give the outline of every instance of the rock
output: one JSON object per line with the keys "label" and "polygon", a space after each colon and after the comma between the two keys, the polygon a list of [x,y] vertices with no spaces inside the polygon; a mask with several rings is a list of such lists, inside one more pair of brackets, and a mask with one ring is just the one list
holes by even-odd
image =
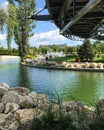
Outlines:
{"label": "rock", "polygon": [[87,62],[85,62],[85,68],[89,68],[89,63]]}
{"label": "rock", "polygon": [[9,85],[7,83],[3,82],[4,83],[0,83],[0,86],[2,86],[9,89]]}
{"label": "rock", "polygon": [[10,123],[9,126],[5,126],[7,127],[6,130],[20,130],[18,129],[20,125],[18,122],[19,121],[14,121]]}
{"label": "rock", "polygon": [[80,63],[75,63],[74,66],[76,68],[80,68],[81,67]]}
{"label": "rock", "polygon": [[33,100],[30,96],[23,96],[20,98],[19,105],[23,108],[34,108],[35,106]]}
{"label": "rock", "polygon": [[35,106],[39,105],[38,104],[38,94],[34,93],[36,92],[31,92],[30,94],[29,92],[29,97],[32,98],[34,105]]}
{"label": "rock", "polygon": [[71,111],[83,111],[84,110],[84,106],[83,103],[74,101],[68,101],[70,102],[65,102],[63,103],[63,107],[64,111],[68,112]]}
{"label": "rock", "polygon": [[68,63],[67,62],[64,66],[65,68],[69,68],[70,64]]}
{"label": "rock", "polygon": [[2,98],[3,95],[7,92],[8,92],[8,88],[5,87],[0,85],[0,97]]}
{"label": "rock", "polygon": [[[9,127],[9,125],[11,122],[13,118],[13,114],[9,113],[11,114],[0,114],[0,126],[4,128],[6,128],[8,125]],[[8,130],[7,128],[6,130]]]}
{"label": "rock", "polygon": [[16,112],[20,107],[18,104],[14,103],[7,103],[5,107],[5,109],[4,113],[6,114],[10,112]]}
{"label": "rock", "polygon": [[100,109],[104,108],[104,99],[100,99],[97,103],[97,107],[101,108]]}
{"label": "rock", "polygon": [[103,63],[98,63],[97,66],[98,68],[103,69]]}
{"label": "rock", "polygon": [[22,109],[24,110],[19,110],[15,113],[14,117],[15,115],[15,119],[19,121],[21,125],[19,126],[19,130],[26,130],[26,129],[31,127],[32,124],[35,117],[36,117],[36,113],[34,109]]}
{"label": "rock", "polygon": [[0,103],[0,113],[3,113],[5,106],[4,108],[4,103]]}
{"label": "rock", "polygon": [[4,128],[6,124],[6,120],[7,116],[6,114],[0,114],[0,126]]}
{"label": "rock", "polygon": [[48,109],[50,104],[49,97],[43,94],[38,94],[38,99],[37,100],[38,106],[37,107],[42,110],[47,110]]}
{"label": "rock", "polygon": [[6,104],[9,103],[18,103],[20,99],[20,95],[19,97],[18,93],[11,91],[8,92],[3,95],[5,96],[3,96],[1,101]]}
{"label": "rock", "polygon": [[14,87],[16,88],[12,88],[9,90],[17,92],[19,96],[20,95],[25,96],[29,94],[30,92],[30,90],[26,88],[22,87]]}
{"label": "rock", "polygon": [[97,63],[93,63],[93,62],[89,64],[89,67],[92,68],[97,68]]}

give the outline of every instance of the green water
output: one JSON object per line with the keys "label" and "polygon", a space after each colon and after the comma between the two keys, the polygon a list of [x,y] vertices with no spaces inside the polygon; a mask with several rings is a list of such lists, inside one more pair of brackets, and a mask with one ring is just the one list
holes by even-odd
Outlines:
{"label": "green water", "polygon": [[7,62],[1,61],[0,64],[0,82],[6,82],[12,87],[20,86],[28,88],[37,92],[38,93],[46,93],[44,94],[51,93],[56,94],[56,92],[65,100],[71,100],[75,99],[76,100],[80,100],[86,103],[94,103],[97,99],[102,98],[104,98],[104,72],[79,72],[73,71],[57,70],[43,69],[35,68],[31,67],[21,66],[18,61],[5,61]]}

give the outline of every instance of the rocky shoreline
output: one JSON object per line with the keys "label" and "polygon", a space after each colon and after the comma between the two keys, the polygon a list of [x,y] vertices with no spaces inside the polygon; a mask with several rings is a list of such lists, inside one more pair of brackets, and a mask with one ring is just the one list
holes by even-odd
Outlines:
{"label": "rocky shoreline", "polygon": [[68,70],[81,71],[87,71],[100,72],[104,72],[104,63],[87,62],[60,62],[58,63],[53,61],[39,60],[35,60],[31,59],[33,60],[26,59],[23,63],[20,63],[23,65],[33,67],[39,68],[52,69]]}
{"label": "rocky shoreline", "polygon": [[[40,119],[50,108],[51,105],[51,109],[54,115],[54,120],[58,120],[58,117],[60,109],[60,103],[51,99],[46,95],[42,94],[37,94],[36,92],[32,92],[26,88],[20,87],[15,87],[13,88],[9,87],[9,85],[5,83],[0,83],[0,130],[31,130],[32,124],[35,123],[34,119]],[[69,102],[62,102],[61,105],[61,112],[68,115],[72,118],[73,122],[73,124],[76,128],[78,125],[76,119],[78,118],[78,114],[79,112],[82,114],[86,112],[86,118],[88,125],[94,124],[93,123],[94,121],[97,116],[97,107],[89,107],[85,105],[81,102],[71,101],[67,101]],[[104,99],[100,99],[96,104],[95,106],[99,106],[99,110],[100,116],[103,120],[104,122]]]}

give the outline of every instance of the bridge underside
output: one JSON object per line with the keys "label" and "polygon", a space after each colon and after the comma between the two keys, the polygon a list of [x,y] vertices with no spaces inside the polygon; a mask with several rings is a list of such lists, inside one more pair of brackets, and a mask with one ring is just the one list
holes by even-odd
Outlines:
{"label": "bridge underside", "polygon": [[[69,38],[73,35],[78,36],[83,38],[87,38],[91,37],[101,39],[103,39],[104,37],[99,35],[101,33],[103,33],[104,35],[103,23],[104,25],[104,0],[46,0],[46,4],[49,11],[49,13],[54,21],[54,22],[60,30],[60,33]],[[100,30],[100,32],[98,32],[98,28],[101,27]]]}
{"label": "bridge underside", "polygon": [[104,40],[104,0],[45,0],[46,2],[46,8],[48,9],[49,15],[40,15],[32,16],[33,19],[42,20],[53,20],[56,26],[60,29],[60,33],[66,37],[68,38],[72,38],[73,35],[76,36],[83,38],[94,38],[102,40]]}

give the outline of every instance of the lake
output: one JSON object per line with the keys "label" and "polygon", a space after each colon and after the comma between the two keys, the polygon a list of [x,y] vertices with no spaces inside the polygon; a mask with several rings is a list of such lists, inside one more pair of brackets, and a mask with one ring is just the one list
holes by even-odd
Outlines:
{"label": "lake", "polygon": [[77,71],[61,70],[56,70],[38,68],[23,66],[19,64],[19,59],[12,59],[6,60],[8,59],[0,61],[0,82],[5,82],[10,85],[9,86],[13,87],[17,87],[17,86],[21,87],[25,87],[35,91],[38,93],[41,93],[53,95],[57,95],[57,94],[65,100],[78,100],[82,101],[87,104],[92,103],[94,103],[97,99],[102,98],[104,98],[104,72],[81,72]]}

